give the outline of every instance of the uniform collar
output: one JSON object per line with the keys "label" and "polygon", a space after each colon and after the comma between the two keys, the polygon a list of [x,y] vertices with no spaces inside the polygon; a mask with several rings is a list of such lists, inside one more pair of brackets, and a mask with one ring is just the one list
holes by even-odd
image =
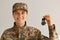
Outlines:
{"label": "uniform collar", "polygon": [[16,22],[14,22],[14,28],[18,29],[22,29],[26,28],[26,20],[25,23],[23,27],[21,28],[16,25]]}

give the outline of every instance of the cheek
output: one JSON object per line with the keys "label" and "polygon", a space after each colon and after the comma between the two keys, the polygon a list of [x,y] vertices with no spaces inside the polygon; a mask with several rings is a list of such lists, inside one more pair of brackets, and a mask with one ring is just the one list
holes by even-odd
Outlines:
{"label": "cheek", "polygon": [[15,21],[16,19],[17,21],[17,16],[13,16]]}
{"label": "cheek", "polygon": [[24,13],[24,17],[26,20],[27,16],[27,12]]}
{"label": "cheek", "polygon": [[28,15],[24,15],[24,19],[26,20],[27,16]]}

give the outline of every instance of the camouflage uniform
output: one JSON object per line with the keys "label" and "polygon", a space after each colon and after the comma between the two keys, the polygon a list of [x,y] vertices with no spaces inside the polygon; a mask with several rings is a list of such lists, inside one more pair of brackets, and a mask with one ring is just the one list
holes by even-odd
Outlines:
{"label": "camouflage uniform", "polygon": [[55,26],[53,25],[52,27],[54,28],[49,28],[49,38],[41,34],[41,32],[37,29],[30,26],[26,26],[26,23],[23,28],[16,27],[18,26],[14,23],[14,26],[13,27],[8,29],[5,31],[4,32],[1,37],[1,40],[55,40],[56,39],[57,40],[58,36],[57,38],[57,33],[55,31]]}
{"label": "camouflage uniform", "polygon": [[[55,25],[53,25],[47,29],[49,29],[49,38],[41,34],[41,33],[42,32],[37,29],[33,27],[29,26],[26,25],[26,21],[25,24],[23,27],[23,28],[18,27],[14,22],[14,26],[13,27],[6,30],[4,32],[1,37],[1,40],[59,40],[56,38],[58,38],[57,34],[55,30]],[[13,5],[13,12],[17,10],[18,9],[22,9],[26,11],[27,11],[27,5],[24,3],[17,3]]]}

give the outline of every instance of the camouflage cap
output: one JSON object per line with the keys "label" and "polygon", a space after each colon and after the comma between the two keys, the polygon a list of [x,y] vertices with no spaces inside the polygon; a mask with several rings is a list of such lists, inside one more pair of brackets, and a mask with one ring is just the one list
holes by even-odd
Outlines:
{"label": "camouflage cap", "polygon": [[27,4],[23,3],[15,3],[13,6],[13,11],[17,10],[18,9],[22,9],[26,11],[28,11],[27,8],[28,10]]}

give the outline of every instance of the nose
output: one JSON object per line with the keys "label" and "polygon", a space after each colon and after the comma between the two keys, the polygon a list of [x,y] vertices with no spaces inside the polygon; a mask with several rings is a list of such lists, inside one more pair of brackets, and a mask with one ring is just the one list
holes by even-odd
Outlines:
{"label": "nose", "polygon": [[19,12],[18,16],[21,17],[22,17],[22,12]]}

